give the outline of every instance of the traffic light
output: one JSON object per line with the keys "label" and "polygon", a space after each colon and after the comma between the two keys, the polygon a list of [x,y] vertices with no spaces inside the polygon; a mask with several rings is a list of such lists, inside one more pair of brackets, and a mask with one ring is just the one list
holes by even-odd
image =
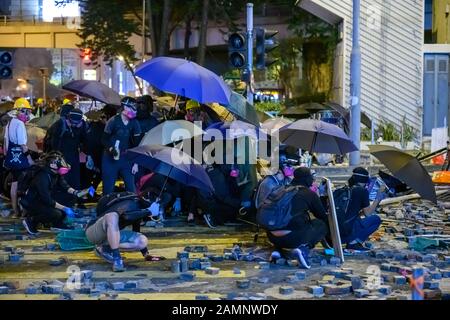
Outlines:
{"label": "traffic light", "polygon": [[261,70],[265,70],[269,66],[279,60],[277,59],[269,59],[267,56],[268,53],[278,47],[278,43],[275,41],[274,36],[279,32],[275,30],[267,30],[263,28],[256,28],[256,69]]}
{"label": "traffic light", "polygon": [[246,67],[247,61],[246,57],[247,53],[246,42],[245,36],[239,33],[234,33],[229,36],[228,44],[229,42],[229,63],[232,68],[242,69]]}
{"label": "traffic light", "polygon": [[12,79],[13,75],[12,68],[12,61],[13,59],[12,52],[8,51],[0,51],[0,79]]}
{"label": "traffic light", "polygon": [[91,64],[92,54],[92,50],[89,48],[86,48],[82,49],[82,57],[83,61],[86,65],[90,65]]}

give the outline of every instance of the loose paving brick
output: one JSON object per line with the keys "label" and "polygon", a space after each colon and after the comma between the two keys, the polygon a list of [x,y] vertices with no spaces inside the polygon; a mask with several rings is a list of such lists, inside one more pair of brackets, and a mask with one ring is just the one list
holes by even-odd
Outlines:
{"label": "loose paving brick", "polygon": [[279,289],[279,293],[285,295],[289,295],[294,293],[294,288],[290,286],[281,286]]}
{"label": "loose paving brick", "polygon": [[324,295],[324,291],[322,287],[320,286],[308,286],[308,292],[312,294],[316,297],[320,297]]}
{"label": "loose paving brick", "polygon": [[179,275],[179,279],[185,281],[191,281],[195,280],[196,276],[196,274],[192,272],[184,272],[186,273],[182,273]]}
{"label": "loose paving brick", "polygon": [[237,279],[236,284],[239,289],[248,289],[250,286],[250,281],[245,279],[243,280],[238,280]]}
{"label": "loose paving brick", "polygon": [[220,270],[220,268],[212,267],[210,267],[205,269],[205,273],[211,275],[215,275],[219,274]]}

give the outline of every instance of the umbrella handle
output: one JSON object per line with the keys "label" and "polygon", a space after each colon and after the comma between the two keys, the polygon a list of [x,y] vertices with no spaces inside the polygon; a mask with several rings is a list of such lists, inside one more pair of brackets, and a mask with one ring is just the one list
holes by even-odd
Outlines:
{"label": "umbrella handle", "polygon": [[162,187],[159,195],[158,198],[161,198],[162,196],[162,194],[166,185],[168,181],[168,179],[173,168],[171,165],[168,175],[166,177],[165,181]]}
{"label": "umbrella handle", "polygon": [[179,98],[178,94],[177,94],[174,101],[174,106],[173,107],[177,109],[177,103]]}

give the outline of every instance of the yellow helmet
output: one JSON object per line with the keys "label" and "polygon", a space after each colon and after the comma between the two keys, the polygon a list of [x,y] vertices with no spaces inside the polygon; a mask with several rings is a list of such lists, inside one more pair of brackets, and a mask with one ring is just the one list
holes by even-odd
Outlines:
{"label": "yellow helmet", "polygon": [[14,109],[32,109],[29,102],[24,98],[20,98],[16,100],[14,104]]}
{"label": "yellow helmet", "polygon": [[43,104],[44,103],[44,99],[42,98],[38,98],[37,100],[37,104]]}
{"label": "yellow helmet", "polygon": [[187,111],[194,108],[199,108],[200,106],[199,102],[198,102],[194,100],[189,100],[186,104],[186,109]]}
{"label": "yellow helmet", "polygon": [[71,100],[67,98],[66,97],[63,101],[63,105],[66,104],[70,104],[71,102]]}

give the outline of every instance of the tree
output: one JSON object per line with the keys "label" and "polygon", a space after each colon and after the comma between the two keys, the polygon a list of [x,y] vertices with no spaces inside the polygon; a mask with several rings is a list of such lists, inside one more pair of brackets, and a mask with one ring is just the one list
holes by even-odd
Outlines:
{"label": "tree", "polygon": [[202,13],[200,27],[200,32],[198,48],[197,53],[197,63],[201,65],[203,65],[205,61],[205,54],[207,43],[207,36],[208,20],[209,0],[203,0],[202,3]]}

